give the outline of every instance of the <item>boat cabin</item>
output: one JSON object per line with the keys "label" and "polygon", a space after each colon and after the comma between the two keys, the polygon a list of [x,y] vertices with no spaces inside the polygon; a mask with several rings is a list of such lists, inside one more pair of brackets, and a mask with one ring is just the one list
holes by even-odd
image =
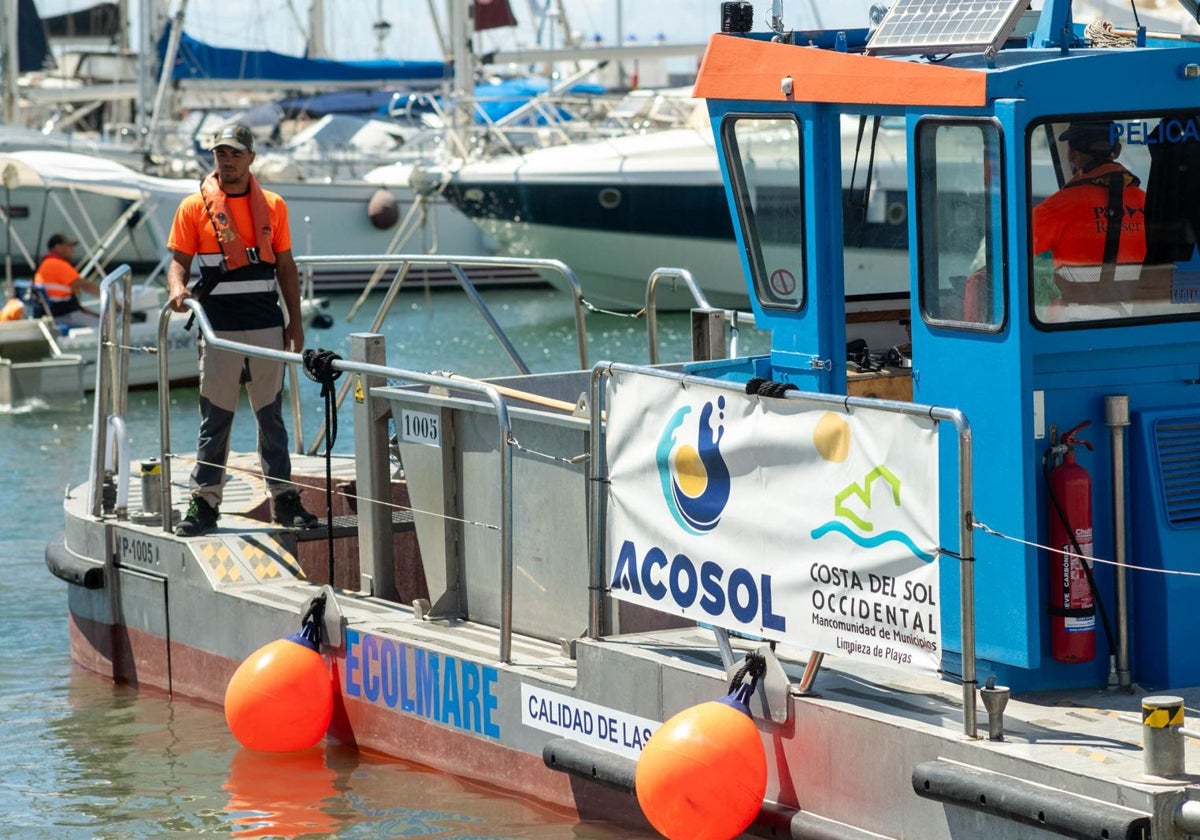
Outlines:
{"label": "boat cabin", "polygon": [[[694,370],[726,379],[758,378],[841,395],[863,364],[845,359],[857,322],[846,310],[844,279],[864,249],[863,231],[887,225],[906,247],[911,343],[871,349],[870,360],[911,382],[912,401],[963,410],[973,430],[976,638],[980,674],[1019,689],[1115,684],[1163,687],[1200,683],[1200,651],[1192,642],[1200,581],[1200,311],[1200,43],[1139,30],[1092,44],[1066,2],[1046,1],[1040,15],[1021,2],[999,3],[979,20],[983,28],[960,38],[948,19],[890,10],[891,29],[833,32],[739,32],[743,3],[725,3],[725,31],[712,39],[695,91],[707,99],[756,322],[773,333],[770,355],[698,365]],[[1053,605],[1059,574],[1087,587],[1086,570],[1043,548],[1060,529],[1062,500],[1048,490],[1054,466],[1073,459],[1091,475],[1090,521],[1068,521],[1066,551],[1094,556],[1095,608]],[[943,491],[940,517],[944,551],[958,552],[957,498]],[[1094,631],[1095,656],[1074,658],[1054,636]],[[943,606],[944,642],[953,651],[964,629],[954,609]],[[941,564],[942,592],[958,591],[959,565]],[[904,183],[889,178],[896,155],[903,161]],[[954,488],[958,474],[943,465],[942,487]]]}

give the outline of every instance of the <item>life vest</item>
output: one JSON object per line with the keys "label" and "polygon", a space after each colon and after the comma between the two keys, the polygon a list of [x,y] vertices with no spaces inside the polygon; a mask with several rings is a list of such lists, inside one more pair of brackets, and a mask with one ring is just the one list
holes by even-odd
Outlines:
{"label": "life vest", "polygon": [[283,314],[280,308],[275,269],[279,251],[290,249],[286,206],[276,194],[264,189],[252,177],[246,192],[240,195],[226,195],[214,173],[201,180],[199,190],[184,198],[176,212],[167,248],[195,256],[200,278],[192,287],[193,296],[199,299],[214,330],[221,331],[243,330],[282,326]]}
{"label": "life vest", "polygon": [[272,233],[268,206],[261,188],[253,175],[249,176],[249,196],[251,215],[253,220],[256,246],[252,253],[246,246],[234,225],[227,203],[226,196],[214,171],[205,177],[201,184],[201,193],[218,242],[223,254],[227,270],[234,271],[255,263],[265,263],[274,264],[275,258],[271,243]]}

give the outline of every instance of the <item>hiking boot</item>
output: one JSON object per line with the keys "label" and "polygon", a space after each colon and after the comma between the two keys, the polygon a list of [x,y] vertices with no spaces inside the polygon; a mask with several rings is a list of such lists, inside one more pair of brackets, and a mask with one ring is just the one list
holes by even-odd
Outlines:
{"label": "hiking boot", "polygon": [[174,534],[187,537],[201,535],[215,530],[219,514],[218,508],[211,506],[201,497],[197,495],[192,495],[186,515],[174,528]]}
{"label": "hiking boot", "polygon": [[315,527],[318,522],[318,518],[303,507],[299,492],[295,490],[288,490],[275,497],[273,501],[273,522],[289,528],[308,529]]}

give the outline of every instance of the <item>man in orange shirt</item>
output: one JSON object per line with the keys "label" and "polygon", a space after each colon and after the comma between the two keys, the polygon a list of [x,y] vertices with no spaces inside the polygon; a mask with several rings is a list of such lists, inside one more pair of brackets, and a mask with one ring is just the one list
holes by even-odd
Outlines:
{"label": "man in orange shirt", "polygon": [[[301,351],[304,343],[298,272],[292,255],[286,203],[276,193],[262,189],[251,173],[254,137],[248,127],[234,124],[219,130],[211,145],[216,169],[202,180],[199,191],[184,198],[177,209],[167,245],[174,255],[168,270],[169,303],[175,311],[184,311],[186,298],[199,298],[213,330],[223,338],[276,351]],[[257,423],[261,465],[271,497],[274,522],[290,527],[311,528],[318,519],[303,508],[298,491],[292,487],[288,436],[282,413],[283,363],[210,347],[200,338],[200,423],[196,465],[191,474],[192,498],[186,515],[174,532],[187,537],[215,530],[223,489],[231,428],[242,382],[246,383],[248,398]],[[193,257],[199,261],[200,278],[195,287],[188,287]]]}
{"label": "man in orange shirt", "polygon": [[[1144,214],[1145,194],[1137,177],[1115,160],[1122,151],[1112,121],[1072,123],[1058,137],[1067,144],[1067,160],[1074,175],[1062,188],[1033,208],[1033,254],[1051,253],[1053,260],[1055,288],[1050,296],[1055,298],[1046,309],[1039,305],[1038,313],[1042,320],[1113,317],[1104,307],[1139,298],[1137,286],[1146,252]],[[1071,315],[1064,307],[1088,307]]]}
{"label": "man in orange shirt", "polygon": [[99,314],[84,307],[79,299],[78,294],[81,290],[90,294],[99,296],[100,292],[98,285],[82,277],[72,263],[76,242],[64,233],[55,233],[48,240],[47,253],[39,265],[33,277],[35,285],[47,301],[52,316],[58,324],[68,326],[97,326]]}

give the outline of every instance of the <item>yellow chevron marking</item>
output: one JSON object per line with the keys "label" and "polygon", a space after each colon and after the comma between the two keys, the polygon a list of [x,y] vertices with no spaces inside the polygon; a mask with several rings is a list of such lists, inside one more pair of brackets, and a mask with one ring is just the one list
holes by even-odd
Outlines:
{"label": "yellow chevron marking", "polygon": [[1143,706],[1142,713],[1143,724],[1152,728],[1165,728],[1169,726],[1179,726],[1184,724],[1184,708],[1182,702],[1181,704],[1155,708]]}

